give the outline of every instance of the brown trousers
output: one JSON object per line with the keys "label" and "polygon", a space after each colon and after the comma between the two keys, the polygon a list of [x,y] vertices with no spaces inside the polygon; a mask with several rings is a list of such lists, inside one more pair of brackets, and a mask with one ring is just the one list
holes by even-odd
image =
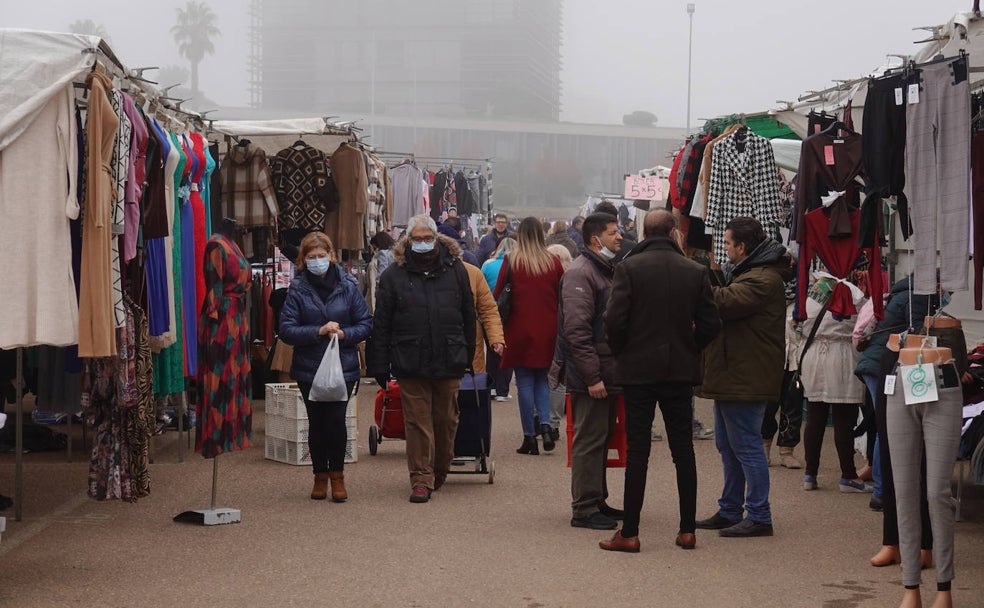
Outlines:
{"label": "brown trousers", "polygon": [[407,459],[411,486],[422,485],[434,490],[434,471],[447,473],[453,458],[454,444],[459,418],[457,392],[460,386],[460,379],[447,379],[437,380],[413,378],[399,378],[405,425]]}

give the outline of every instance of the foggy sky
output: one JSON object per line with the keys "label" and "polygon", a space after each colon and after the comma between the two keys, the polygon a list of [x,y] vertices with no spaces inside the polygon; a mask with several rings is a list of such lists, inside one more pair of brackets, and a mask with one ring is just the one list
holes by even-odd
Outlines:
{"label": "foggy sky", "polygon": [[[778,99],[793,100],[807,90],[829,87],[832,79],[855,78],[886,62],[885,53],[914,54],[918,47],[912,43],[927,36],[913,27],[944,23],[958,10],[971,10],[971,0],[928,2],[921,0],[831,0],[827,2],[746,0],[696,0],[693,30],[692,124],[700,124],[698,118],[771,109]],[[565,0],[561,119],[575,122],[620,123],[623,114],[642,109],[658,115],[660,126],[683,126],[686,120],[688,19],[685,0]],[[114,49],[127,66],[188,65],[178,55],[169,31],[182,0],[135,1],[131,0],[0,0],[0,26],[62,31],[75,19],[90,19],[106,27]],[[227,105],[244,106],[249,103],[246,61],[249,53],[247,0],[206,0],[217,17],[222,36],[215,41],[216,53],[205,58],[200,67],[201,89],[212,99]],[[463,6],[480,0],[462,0]]]}

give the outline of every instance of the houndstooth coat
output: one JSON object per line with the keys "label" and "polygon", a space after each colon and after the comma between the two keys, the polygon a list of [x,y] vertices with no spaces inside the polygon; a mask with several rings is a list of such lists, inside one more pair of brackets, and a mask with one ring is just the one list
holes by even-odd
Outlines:
{"label": "houndstooth coat", "polygon": [[736,139],[740,130],[716,142],[713,150],[710,180],[707,201],[707,217],[704,225],[713,229],[714,261],[722,264],[728,261],[724,246],[725,227],[734,217],[755,217],[770,235],[781,225],[783,216],[781,203],[777,168],[772,147],[768,140],[749,131],[744,136],[746,140],[745,151],[741,153],[737,150]]}

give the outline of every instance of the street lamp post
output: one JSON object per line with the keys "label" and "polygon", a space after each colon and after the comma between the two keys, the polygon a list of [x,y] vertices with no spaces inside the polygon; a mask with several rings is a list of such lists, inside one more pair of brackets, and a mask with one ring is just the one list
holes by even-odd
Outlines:
{"label": "street lamp post", "polygon": [[689,16],[689,38],[688,61],[688,76],[687,99],[687,120],[686,129],[689,136],[691,126],[691,85],[692,63],[692,50],[693,28],[693,17],[695,10],[695,3],[687,3],[687,12]]}

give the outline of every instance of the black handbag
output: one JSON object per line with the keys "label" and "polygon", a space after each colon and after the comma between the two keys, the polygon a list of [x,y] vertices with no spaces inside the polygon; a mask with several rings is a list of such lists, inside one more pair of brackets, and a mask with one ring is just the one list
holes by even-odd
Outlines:
{"label": "black handbag", "polygon": [[502,263],[506,266],[506,274],[503,280],[504,282],[503,287],[496,301],[502,324],[505,325],[507,322],[511,312],[511,293],[512,289],[511,278],[511,268],[508,255],[505,255]]}

